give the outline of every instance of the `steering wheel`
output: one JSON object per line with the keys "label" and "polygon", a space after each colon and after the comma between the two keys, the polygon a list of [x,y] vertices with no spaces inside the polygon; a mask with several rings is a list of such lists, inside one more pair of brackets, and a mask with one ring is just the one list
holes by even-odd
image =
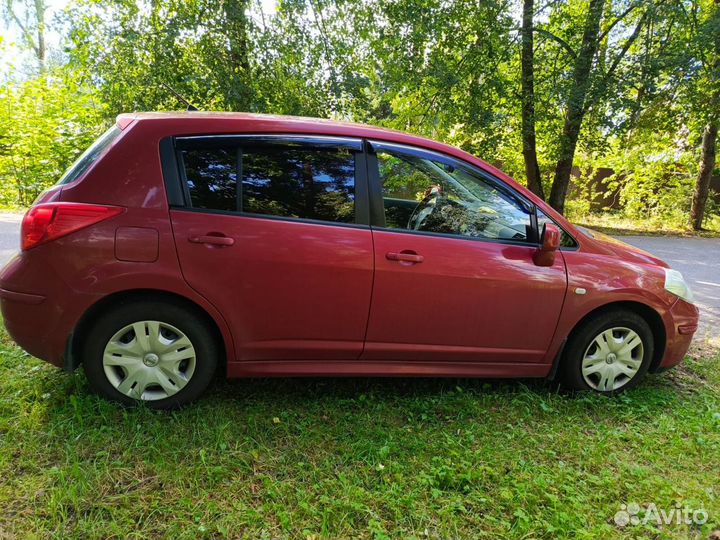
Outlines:
{"label": "steering wheel", "polygon": [[422,200],[417,205],[414,209],[408,221],[407,229],[414,230],[420,230],[426,219],[436,210],[438,202],[442,195],[441,187],[437,186],[433,186],[428,192]]}

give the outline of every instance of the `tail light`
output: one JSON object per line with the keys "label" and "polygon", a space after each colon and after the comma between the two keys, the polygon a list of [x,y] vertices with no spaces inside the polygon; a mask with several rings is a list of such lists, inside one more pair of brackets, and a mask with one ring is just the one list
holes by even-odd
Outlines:
{"label": "tail light", "polygon": [[21,249],[25,251],[47,242],[52,241],[122,213],[124,208],[112,206],[78,203],[65,203],[61,202],[40,204],[30,208],[23,218],[21,229]]}

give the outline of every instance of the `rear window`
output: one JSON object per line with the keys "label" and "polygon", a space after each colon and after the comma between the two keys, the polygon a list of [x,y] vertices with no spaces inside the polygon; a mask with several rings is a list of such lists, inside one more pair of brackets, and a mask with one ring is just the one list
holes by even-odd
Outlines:
{"label": "rear window", "polygon": [[67,184],[76,180],[86,173],[89,169],[104,153],[107,149],[119,136],[123,131],[115,125],[102,135],[84,152],[79,157],[68,169],[57,184]]}
{"label": "rear window", "polygon": [[184,148],[181,152],[183,174],[192,208],[344,223],[353,223],[355,218],[355,154],[350,148],[289,143],[257,144],[249,141],[241,147],[232,146]]}

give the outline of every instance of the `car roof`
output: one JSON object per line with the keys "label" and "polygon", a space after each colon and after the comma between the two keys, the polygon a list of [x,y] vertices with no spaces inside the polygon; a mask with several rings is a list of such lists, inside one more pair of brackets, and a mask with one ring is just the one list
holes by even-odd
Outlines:
{"label": "car roof", "polygon": [[444,152],[453,147],[426,138],[396,130],[352,122],[302,116],[291,116],[276,114],[267,114],[235,112],[182,111],[184,112],[141,112],[118,115],[117,122],[123,128],[134,121],[161,121],[186,124],[189,129],[207,125],[217,129],[247,132],[282,131],[288,133],[298,132],[352,137],[374,138],[397,141],[405,141],[409,144],[419,144],[423,146],[442,146]]}

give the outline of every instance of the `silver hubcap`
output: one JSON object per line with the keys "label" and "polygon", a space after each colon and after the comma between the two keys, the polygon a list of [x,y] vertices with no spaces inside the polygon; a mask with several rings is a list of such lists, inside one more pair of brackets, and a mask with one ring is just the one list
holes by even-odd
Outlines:
{"label": "silver hubcap", "polygon": [[192,377],[196,366],[196,353],[191,341],[183,332],[168,324],[157,321],[141,321],[126,326],[117,332],[106,345],[103,356],[103,365],[107,380],[119,391],[130,398],[142,400],[158,400],[172,396],[185,387]]}
{"label": "silver hubcap", "polygon": [[598,391],[607,392],[619,389],[630,381],[638,372],[642,364],[644,349],[642,340],[636,332],[628,328],[622,327],[615,327],[604,331],[593,339],[585,352],[582,363],[582,374],[585,381],[590,387]]}

